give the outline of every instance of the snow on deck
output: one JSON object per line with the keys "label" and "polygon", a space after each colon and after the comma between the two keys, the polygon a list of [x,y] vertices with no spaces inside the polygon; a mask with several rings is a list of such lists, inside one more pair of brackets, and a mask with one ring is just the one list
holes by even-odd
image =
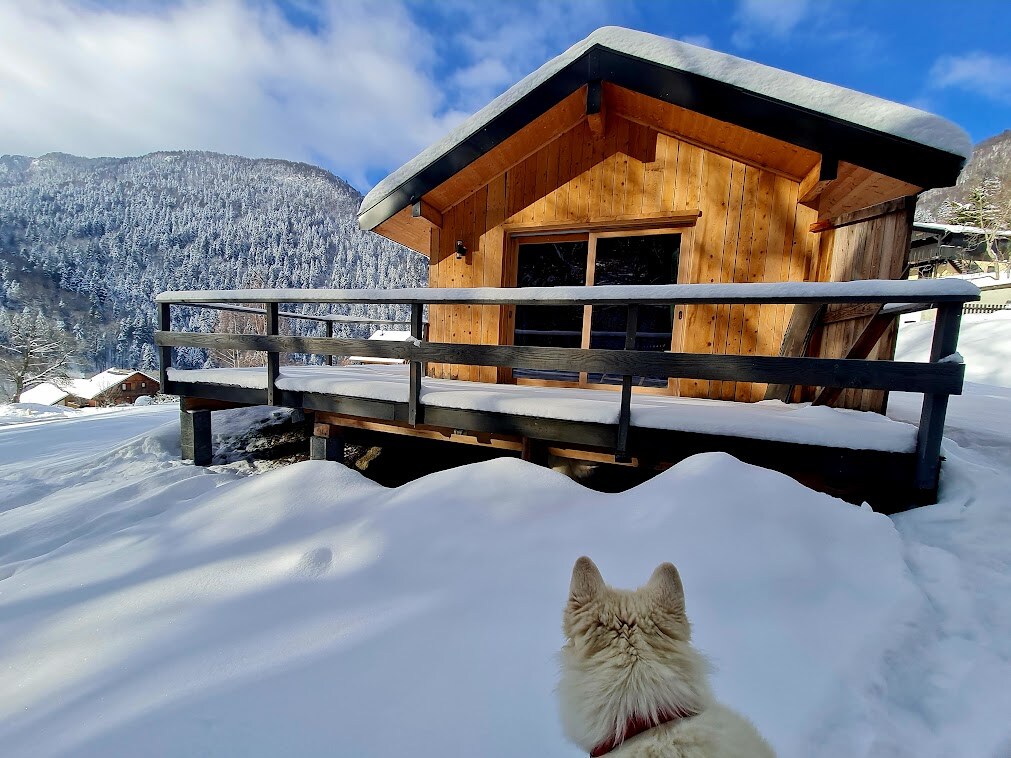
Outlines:
{"label": "snow on deck", "polygon": [[[914,452],[917,428],[874,413],[771,401],[752,403],[632,394],[631,423],[634,427],[732,436],[809,445],[888,452]],[[599,390],[495,384],[425,377],[422,383],[421,402],[427,406],[492,412],[578,422],[618,424],[620,393]],[[391,402],[409,402],[408,366],[282,366],[276,386],[282,390],[340,395]],[[169,369],[170,381],[193,382],[266,390],[267,380],[265,368],[239,368],[235,369]]]}

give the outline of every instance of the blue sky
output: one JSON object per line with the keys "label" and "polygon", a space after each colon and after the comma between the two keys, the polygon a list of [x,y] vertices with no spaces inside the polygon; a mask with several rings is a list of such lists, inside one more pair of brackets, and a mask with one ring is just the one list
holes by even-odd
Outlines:
{"label": "blue sky", "polygon": [[686,41],[929,110],[959,123],[977,142],[1011,127],[1011,2],[1003,0],[720,0],[610,2],[603,0],[373,0],[3,0],[0,11],[0,153],[36,155],[55,150],[83,155],[134,155],[161,149],[202,149],[245,155],[310,161],[336,172],[363,191],[533,69],[604,24],[627,26]]}

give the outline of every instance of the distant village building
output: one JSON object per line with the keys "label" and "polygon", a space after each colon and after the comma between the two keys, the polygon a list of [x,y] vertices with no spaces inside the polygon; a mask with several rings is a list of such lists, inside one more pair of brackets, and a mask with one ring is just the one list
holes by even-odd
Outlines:
{"label": "distant village building", "polygon": [[986,249],[985,234],[995,238],[995,247],[1005,258],[1011,251],[1011,230],[989,231],[977,227],[926,222],[914,222],[909,260],[912,275],[924,278],[932,278],[955,275],[989,274],[994,272],[997,263]]}
{"label": "distant village building", "polygon": [[70,407],[101,407],[125,404],[133,404],[139,397],[156,395],[160,389],[160,384],[157,378],[142,371],[112,368],[91,377],[71,380],[61,386],[51,383],[44,383],[23,392],[21,398],[21,402]]}

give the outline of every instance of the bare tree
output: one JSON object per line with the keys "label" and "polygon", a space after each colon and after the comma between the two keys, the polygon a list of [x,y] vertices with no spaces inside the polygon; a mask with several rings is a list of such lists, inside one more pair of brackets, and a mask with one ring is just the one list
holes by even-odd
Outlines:
{"label": "bare tree", "polygon": [[59,384],[67,380],[67,368],[78,349],[77,341],[73,334],[64,328],[63,324],[47,318],[41,311],[26,308],[19,313],[0,312],[0,381],[3,385],[4,394],[13,402],[19,402],[24,391],[45,382]]}
{"label": "bare tree", "polygon": [[[222,310],[218,312],[217,323],[215,327],[216,332],[231,334],[265,334],[266,328],[266,320],[264,314],[238,311]],[[246,351],[224,348],[214,348],[209,351],[209,359],[215,366],[229,368],[264,366],[266,362],[266,354],[262,352]],[[257,304],[249,304],[241,307],[255,308]]]}
{"label": "bare tree", "polygon": [[994,176],[988,176],[972,189],[967,202],[963,203],[958,202],[946,203],[942,211],[946,222],[976,228],[977,232],[968,235],[977,247],[982,247],[985,254],[993,260],[995,277],[1000,278],[1002,270],[1008,270],[1009,245],[1011,244],[1007,237],[1007,230],[1011,229],[1011,191],[1003,186],[1001,180]]}
{"label": "bare tree", "polygon": [[[266,318],[264,314],[240,310],[219,310],[215,331],[228,334],[266,334]],[[245,351],[222,348],[214,348],[209,351],[209,362],[218,367],[230,368],[266,366],[266,353],[257,351]],[[244,287],[253,289],[265,287],[262,272],[254,271],[245,276]],[[237,307],[241,308],[262,310],[262,304],[248,303]]]}

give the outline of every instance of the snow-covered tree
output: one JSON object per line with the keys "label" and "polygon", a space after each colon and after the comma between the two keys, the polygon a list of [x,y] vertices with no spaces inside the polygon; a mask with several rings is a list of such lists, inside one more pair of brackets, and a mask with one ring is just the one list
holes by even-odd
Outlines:
{"label": "snow-covered tree", "polygon": [[22,392],[45,381],[59,384],[67,379],[67,369],[78,348],[76,339],[63,325],[48,318],[40,311],[27,308],[18,313],[0,312],[0,382],[4,385],[5,393],[12,402],[19,402]]}
{"label": "snow-covered tree", "polygon": [[941,211],[946,222],[975,228],[980,231],[969,236],[994,262],[995,274],[1000,277],[1002,270],[1008,270],[1009,242],[1003,233],[1011,228],[1011,188],[1005,188],[1000,178],[993,176],[987,176],[971,190],[967,203],[952,202],[943,204]]}

